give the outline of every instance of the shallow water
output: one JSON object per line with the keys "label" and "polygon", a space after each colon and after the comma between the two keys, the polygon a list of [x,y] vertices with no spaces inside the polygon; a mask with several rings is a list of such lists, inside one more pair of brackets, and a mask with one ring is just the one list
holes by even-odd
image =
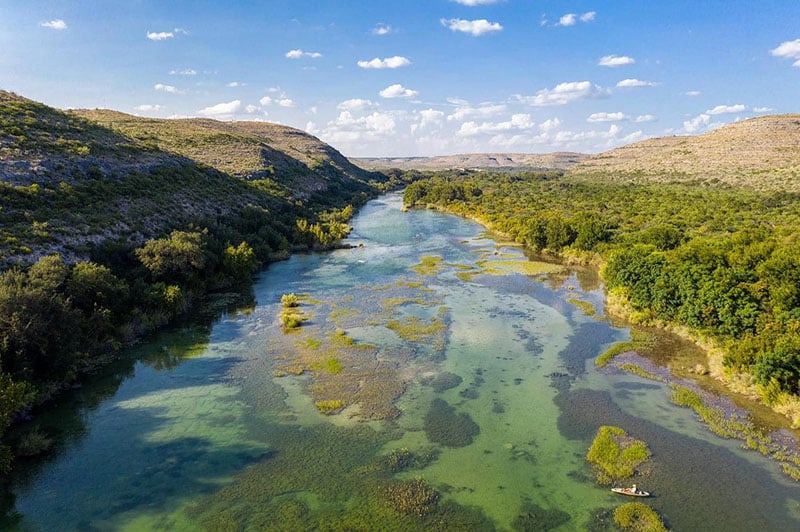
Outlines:
{"label": "shallow water", "polygon": [[[635,481],[656,496],[646,501],[676,530],[787,530],[800,528],[800,489],[765,458],[711,434],[690,411],[670,404],[668,387],[628,374],[596,371],[592,361],[609,343],[627,338],[627,331],[586,316],[568,300],[575,297],[601,305],[602,293],[585,274],[528,277],[520,274],[459,276],[483,258],[498,260],[520,258],[521,249],[496,245],[472,222],[430,211],[401,212],[401,196],[394,194],[369,203],[353,221],[352,249],[293,257],[266,270],[255,285],[256,308],[223,316],[212,325],[172,331],[139,348],[105,378],[65,396],[59,406],[34,422],[57,441],[55,449],[16,477],[5,528],[29,530],[363,529],[374,530],[603,529],[595,515],[626,502],[596,484],[584,456],[599,425],[616,425],[648,444],[653,454]],[[282,293],[307,295],[300,308],[309,319],[295,332],[283,332],[278,321]],[[440,493],[439,500],[417,511],[404,505],[421,492],[394,497],[392,489],[419,477]],[[386,457],[402,449],[415,459],[388,467]],[[413,270],[423,257],[440,257],[436,268]],[[332,416],[320,412],[323,402],[340,401]],[[436,386],[441,376],[449,376],[449,386]]]}

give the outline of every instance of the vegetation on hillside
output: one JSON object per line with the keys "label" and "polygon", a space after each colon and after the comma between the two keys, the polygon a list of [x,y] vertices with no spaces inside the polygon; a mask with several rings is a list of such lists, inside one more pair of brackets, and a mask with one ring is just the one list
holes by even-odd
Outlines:
{"label": "vegetation on hillside", "polygon": [[785,403],[800,394],[800,197],[797,193],[685,184],[638,184],[609,181],[595,182],[570,178],[558,172],[522,173],[481,173],[449,172],[408,185],[404,198],[407,206],[435,205],[452,212],[473,217],[534,250],[558,253],[570,259],[605,263],[603,274],[612,300],[626,302],[632,321],[651,324],[666,323],[682,325],[725,348],[723,364],[729,373],[752,380],[767,403]]}

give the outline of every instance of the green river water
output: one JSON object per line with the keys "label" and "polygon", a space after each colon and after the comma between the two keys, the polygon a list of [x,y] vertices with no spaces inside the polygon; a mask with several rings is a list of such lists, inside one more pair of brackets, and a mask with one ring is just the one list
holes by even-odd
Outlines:
{"label": "green river water", "polygon": [[[614,342],[629,338],[627,331],[584,313],[572,300],[590,301],[602,316],[603,292],[589,272],[529,275],[513,272],[523,251],[486,238],[481,227],[460,218],[430,211],[401,212],[401,196],[392,193],[370,203],[353,219],[352,249],[293,257],[262,272],[254,287],[255,305],[222,316],[210,326],[188,326],[153,338],[99,380],[69,393],[33,423],[57,442],[50,453],[25,465],[14,480],[3,528],[20,530],[610,530],[610,510],[628,501],[597,484],[584,456],[600,425],[615,425],[648,444],[652,454],[634,481],[655,495],[646,501],[673,530],[800,530],[800,488],[781,474],[778,465],[732,441],[713,436],[691,411],[671,404],[668,386],[616,370],[597,370],[592,360]],[[281,294],[299,294],[306,322],[296,331],[284,331],[280,325]]]}

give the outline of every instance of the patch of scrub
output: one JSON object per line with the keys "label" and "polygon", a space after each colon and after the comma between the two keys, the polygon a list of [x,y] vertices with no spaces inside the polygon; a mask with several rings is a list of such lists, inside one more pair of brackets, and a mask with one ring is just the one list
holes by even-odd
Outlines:
{"label": "patch of scrub", "polygon": [[442,257],[436,256],[422,256],[418,264],[411,266],[411,269],[421,275],[435,275],[440,273],[443,260]]}

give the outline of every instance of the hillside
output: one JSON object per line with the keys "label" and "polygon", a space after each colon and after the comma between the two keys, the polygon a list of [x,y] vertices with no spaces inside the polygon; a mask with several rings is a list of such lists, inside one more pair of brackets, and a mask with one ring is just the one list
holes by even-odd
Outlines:
{"label": "hillside", "polygon": [[135,245],[182,227],[231,222],[254,210],[267,221],[271,231],[291,240],[295,218],[313,219],[318,213],[365,200],[386,177],[354,166],[337,151],[313,137],[293,128],[263,123],[224,123],[211,120],[161,120],[140,118],[112,111],[74,111],[64,112],[5,91],[0,91],[0,264],[35,262],[41,256],[59,251],[68,262],[87,258],[101,242],[120,241]]}
{"label": "hillside", "polygon": [[558,153],[540,154],[489,153],[479,154],[467,154],[446,156],[424,157],[372,158],[351,158],[351,161],[365,169],[376,170],[395,168],[403,170],[429,170],[434,171],[452,169],[491,169],[495,170],[510,169],[565,169],[575,165],[585,159],[588,155],[571,152],[556,152]]}
{"label": "hillside", "polygon": [[335,149],[307,133],[290,127],[264,122],[224,122],[208,119],[150,119],[107,110],[74,110],[68,114],[86,119],[149,146],[182,156],[230,175],[250,181],[258,180],[267,181],[285,196],[294,199],[301,198],[306,199],[315,192],[329,192],[331,187],[346,188],[354,186],[361,189],[368,180],[378,177],[353,164]]}
{"label": "hillside", "polygon": [[694,136],[676,136],[650,139],[625,146],[587,158],[567,172],[569,176],[597,178],[603,180],[638,182],[670,182],[697,181],[747,187],[759,190],[777,190],[800,191],[800,113],[760,117],[730,124],[705,134]]}

